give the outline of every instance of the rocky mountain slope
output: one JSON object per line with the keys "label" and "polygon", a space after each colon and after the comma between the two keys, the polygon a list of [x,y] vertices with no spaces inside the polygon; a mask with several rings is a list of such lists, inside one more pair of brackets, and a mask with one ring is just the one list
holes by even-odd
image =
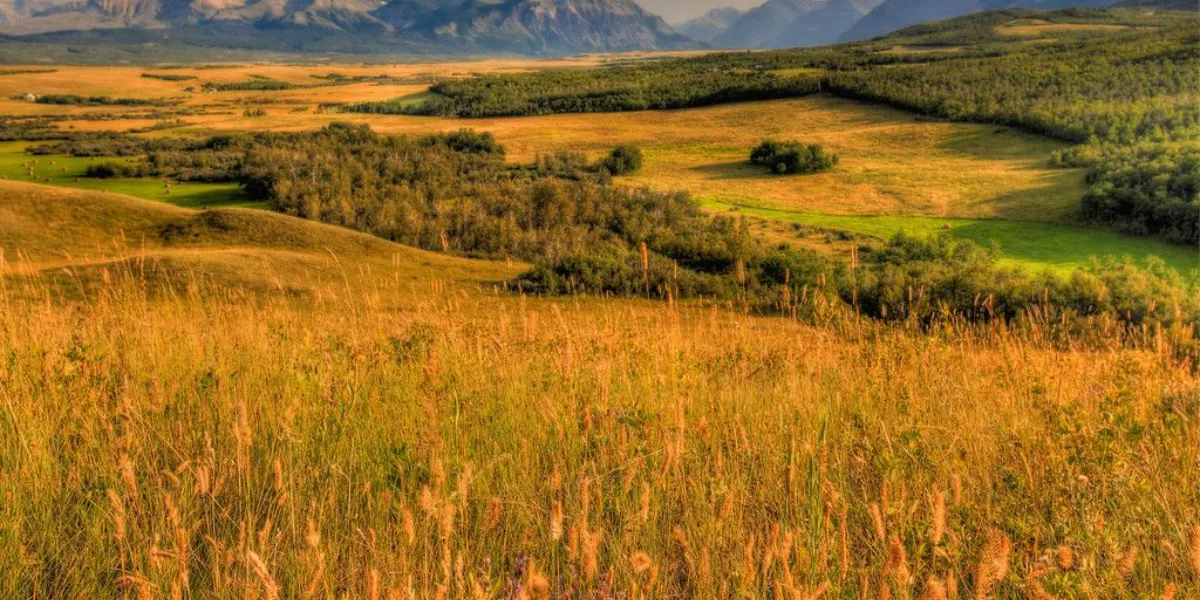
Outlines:
{"label": "rocky mountain slope", "polygon": [[732,7],[713,9],[704,15],[674,26],[677,32],[694,40],[706,43],[710,43],[726,30],[744,14],[742,10]]}
{"label": "rocky mountain slope", "polygon": [[829,0],[825,5],[796,19],[783,33],[770,41],[769,47],[782,48],[824,45],[834,43],[845,32],[863,17],[867,12],[850,0]]}
{"label": "rocky mountain slope", "polygon": [[713,45],[723,48],[741,48],[762,49],[821,45],[833,42],[878,4],[882,0],[767,0],[764,4],[747,12],[712,41]]}
{"label": "rocky mountain slope", "polygon": [[763,4],[747,12],[720,35],[712,41],[715,46],[723,48],[766,48],[778,37],[784,34],[798,18],[819,8],[825,4],[825,0],[768,0]]}

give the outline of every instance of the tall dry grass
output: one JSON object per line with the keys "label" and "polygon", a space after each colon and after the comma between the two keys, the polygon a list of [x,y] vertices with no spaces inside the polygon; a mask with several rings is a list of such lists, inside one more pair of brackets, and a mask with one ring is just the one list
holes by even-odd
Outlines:
{"label": "tall dry grass", "polygon": [[810,326],[716,310],[625,301],[517,299],[431,284],[404,306],[386,309],[347,279],[344,295],[314,298],[260,291],[251,294],[194,283],[163,293],[137,273],[104,274],[99,292],[57,301],[49,286],[7,278],[0,290],[0,598],[356,598],[368,599],[730,598],[815,599],[1188,598],[1200,593],[1200,378],[1165,348],[1061,351],[1024,334],[977,336]]}

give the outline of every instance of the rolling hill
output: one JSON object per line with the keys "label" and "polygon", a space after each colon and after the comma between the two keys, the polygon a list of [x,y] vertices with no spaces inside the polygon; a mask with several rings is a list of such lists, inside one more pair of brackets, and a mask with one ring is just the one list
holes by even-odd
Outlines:
{"label": "rolling hill", "polygon": [[253,289],[271,288],[302,296],[334,293],[362,268],[394,273],[395,281],[409,283],[436,280],[470,285],[505,279],[516,274],[515,268],[486,261],[461,259],[419,250],[349,230],[261,210],[226,208],[198,211],[113,193],[71,189],[0,180],[0,256],[7,257],[7,269],[23,277],[51,284],[65,294],[75,287],[96,285],[110,273],[127,273],[136,269],[138,277],[166,285],[202,281],[208,286]]}

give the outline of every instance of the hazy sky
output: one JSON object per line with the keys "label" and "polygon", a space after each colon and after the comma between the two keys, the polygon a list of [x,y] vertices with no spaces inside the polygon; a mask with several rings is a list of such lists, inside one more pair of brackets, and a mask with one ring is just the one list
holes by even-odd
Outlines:
{"label": "hazy sky", "polygon": [[714,8],[733,6],[744,10],[761,4],[766,0],[636,0],[647,10],[661,16],[670,23],[677,23],[703,14]]}

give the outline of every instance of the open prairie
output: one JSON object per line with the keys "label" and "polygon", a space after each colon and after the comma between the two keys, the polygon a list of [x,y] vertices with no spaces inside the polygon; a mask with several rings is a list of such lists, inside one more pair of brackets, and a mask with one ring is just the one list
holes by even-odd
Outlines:
{"label": "open prairie", "polygon": [[[1072,269],[1104,256],[1161,257],[1185,275],[1197,264],[1195,252],[1186,247],[1079,228],[1078,199],[1083,193],[1084,170],[1052,167],[1051,154],[1067,144],[1003,127],[931,121],[894,109],[830,97],[816,97],[669,111],[477,119],[326,113],[322,104],[385,100],[422,94],[435,78],[530,71],[535,69],[592,67],[614,58],[600,56],[558,61],[519,60],[393,65],[215,65],[198,68],[63,67],[53,72],[0,76],[0,112],[52,116],[57,127],[70,131],[146,131],[145,136],[202,136],[260,131],[311,131],[336,121],[363,123],[384,134],[420,135],[469,128],[490,132],[507,148],[510,162],[528,162],[540,155],[569,151],[596,157],[622,142],[639,145],[647,155],[643,171],[622,181],[661,190],[685,190],[714,210],[743,209],[743,214],[885,237],[901,231],[924,233],[942,231],[983,243],[997,242],[1009,262],[1032,268]],[[842,157],[832,172],[801,178],[780,178],[760,171],[746,161],[750,147],[770,137],[824,144]],[[244,202],[231,187],[189,184],[168,194],[156,181],[89,181],[59,167],[46,174],[53,184],[99,188],[195,207]],[[54,106],[12,99],[22,93],[128,97],[179,103],[160,107]],[[0,148],[0,170],[13,179],[38,180],[25,174],[19,142]],[[256,82],[284,82],[287,89],[215,91],[217,85]],[[143,75],[186,77],[173,82]],[[58,157],[67,168],[79,161]]]}

